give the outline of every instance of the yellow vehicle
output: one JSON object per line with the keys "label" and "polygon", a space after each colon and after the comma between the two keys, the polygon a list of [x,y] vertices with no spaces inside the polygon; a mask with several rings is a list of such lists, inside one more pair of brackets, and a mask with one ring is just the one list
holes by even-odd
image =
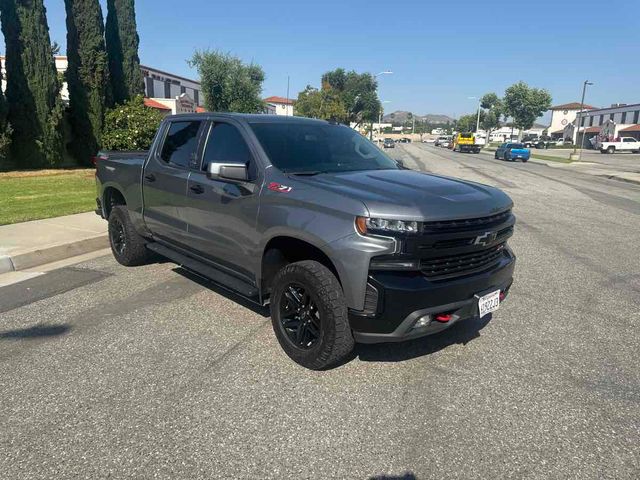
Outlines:
{"label": "yellow vehicle", "polygon": [[464,153],[472,152],[475,153],[480,153],[481,147],[476,140],[476,137],[474,133],[459,133],[454,136],[453,145],[453,151],[456,151]]}

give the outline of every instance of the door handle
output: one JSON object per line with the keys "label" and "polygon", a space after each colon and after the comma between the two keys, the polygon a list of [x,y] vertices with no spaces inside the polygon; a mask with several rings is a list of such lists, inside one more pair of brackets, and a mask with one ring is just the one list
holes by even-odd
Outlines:
{"label": "door handle", "polygon": [[190,190],[197,194],[201,194],[205,192],[204,187],[198,184],[197,184],[190,187]]}
{"label": "door handle", "polygon": [[145,174],[145,179],[149,182],[155,182],[156,180],[156,178],[154,174],[147,174],[146,176]]}

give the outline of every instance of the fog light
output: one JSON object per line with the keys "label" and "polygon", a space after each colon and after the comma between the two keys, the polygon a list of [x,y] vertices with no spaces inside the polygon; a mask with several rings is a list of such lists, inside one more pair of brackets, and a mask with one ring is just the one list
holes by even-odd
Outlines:
{"label": "fog light", "polygon": [[415,324],[413,328],[415,329],[422,328],[428,326],[431,322],[431,317],[430,315],[426,315],[422,317],[415,323]]}

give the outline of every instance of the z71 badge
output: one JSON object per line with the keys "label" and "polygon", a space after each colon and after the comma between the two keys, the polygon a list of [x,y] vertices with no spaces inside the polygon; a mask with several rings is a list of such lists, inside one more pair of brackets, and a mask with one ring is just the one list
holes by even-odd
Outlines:
{"label": "z71 badge", "polygon": [[292,191],[292,187],[287,186],[277,183],[273,182],[268,185],[269,190],[280,193],[288,193]]}

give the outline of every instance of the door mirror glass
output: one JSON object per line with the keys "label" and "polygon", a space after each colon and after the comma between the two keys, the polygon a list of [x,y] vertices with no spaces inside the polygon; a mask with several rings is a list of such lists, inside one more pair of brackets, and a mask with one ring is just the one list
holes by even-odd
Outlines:
{"label": "door mirror glass", "polygon": [[243,164],[223,163],[218,163],[210,162],[207,167],[207,173],[209,178],[215,178],[239,181],[248,181],[248,170],[247,166]]}

